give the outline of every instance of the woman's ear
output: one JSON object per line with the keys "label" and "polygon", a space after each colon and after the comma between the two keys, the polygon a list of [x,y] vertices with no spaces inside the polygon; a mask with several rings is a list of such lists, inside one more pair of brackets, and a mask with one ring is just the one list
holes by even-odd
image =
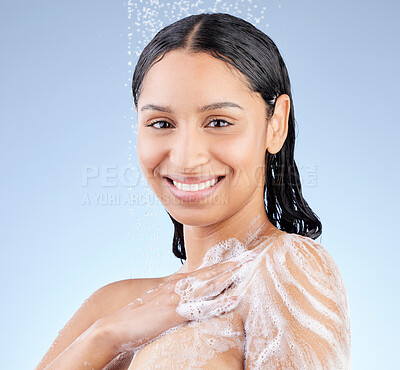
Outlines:
{"label": "woman's ear", "polygon": [[286,94],[282,94],[276,99],[274,113],[270,120],[268,121],[267,134],[267,139],[266,148],[270,154],[274,154],[280,151],[286,139],[288,130],[288,124],[290,109],[290,97]]}

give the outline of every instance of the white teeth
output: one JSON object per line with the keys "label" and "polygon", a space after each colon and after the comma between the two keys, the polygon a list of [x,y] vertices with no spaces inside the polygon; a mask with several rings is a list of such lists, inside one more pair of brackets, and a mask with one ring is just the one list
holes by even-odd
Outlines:
{"label": "white teeth", "polygon": [[173,180],[173,184],[180,190],[187,191],[197,191],[212,187],[213,186],[218,182],[218,179],[216,178],[202,183],[196,184],[185,184],[177,182]]}

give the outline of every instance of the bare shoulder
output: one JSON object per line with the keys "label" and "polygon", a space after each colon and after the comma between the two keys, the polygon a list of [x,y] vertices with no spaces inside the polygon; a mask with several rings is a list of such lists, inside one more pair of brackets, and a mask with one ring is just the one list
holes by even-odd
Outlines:
{"label": "bare shoulder", "polygon": [[279,239],[277,245],[283,246],[286,251],[290,253],[291,257],[298,262],[299,267],[308,271],[321,274],[320,277],[324,276],[327,277],[333,276],[341,278],[339,270],[333,258],[326,248],[314,239],[297,234],[289,233],[283,233]]}
{"label": "bare shoulder", "polygon": [[[247,285],[247,292],[241,308],[241,314],[247,340],[246,369],[260,366],[265,369],[294,367],[300,368],[320,368],[322,364],[329,364],[329,368],[342,369],[349,368],[351,348],[350,318],[346,292],[338,267],[328,251],[314,239],[296,234],[282,233],[266,247],[256,266],[257,272],[253,274],[251,283]],[[275,343],[281,344],[278,351],[273,350]],[[267,352],[259,349],[272,348]]]}
{"label": "bare shoulder", "polygon": [[139,279],[129,279],[117,281],[106,285],[94,292],[90,298],[96,304],[96,320],[125,306],[140,296],[147,291],[156,287],[163,282],[165,278],[143,278]]}
{"label": "bare shoulder", "polygon": [[163,282],[165,278],[153,278],[127,279],[114,282],[101,287],[89,296],[58,334],[52,345],[36,368],[41,369],[56,358],[61,353],[83,333],[93,325],[99,319],[120,309],[139,297],[147,291],[154,288]]}

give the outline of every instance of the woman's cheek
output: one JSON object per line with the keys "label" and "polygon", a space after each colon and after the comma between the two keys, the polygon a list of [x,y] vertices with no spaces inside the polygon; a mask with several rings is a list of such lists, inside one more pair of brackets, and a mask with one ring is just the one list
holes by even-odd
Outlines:
{"label": "woman's cheek", "polygon": [[155,175],[155,170],[159,165],[165,158],[167,154],[166,150],[164,150],[161,144],[156,142],[158,141],[146,135],[138,135],[137,145],[138,157],[139,164],[142,171],[149,180]]}
{"label": "woman's cheek", "polygon": [[218,144],[213,146],[214,156],[220,161],[226,165],[230,167],[235,171],[243,170],[249,163],[254,160],[254,152],[255,150],[254,141],[245,137],[242,135],[238,136],[235,136],[235,138],[230,138],[230,140],[221,140]]}

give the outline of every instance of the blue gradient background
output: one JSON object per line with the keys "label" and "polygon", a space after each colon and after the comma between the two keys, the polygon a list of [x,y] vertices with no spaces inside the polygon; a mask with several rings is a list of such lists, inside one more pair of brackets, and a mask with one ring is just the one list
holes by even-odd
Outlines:
{"label": "blue gradient background", "polygon": [[[1,162],[0,202],[1,346],[2,369],[30,369],[38,363],[60,330],[93,291],[116,280],[167,275],[177,270],[181,262],[172,255],[172,225],[161,205],[152,198],[136,163],[135,117],[129,85],[138,50],[163,26],[178,18],[178,3],[161,2],[163,7],[137,2],[136,7],[121,1],[4,1],[0,2],[1,68],[0,150]],[[399,3],[394,1],[269,1],[237,2],[229,12],[245,19],[248,13],[259,17],[261,6],[266,6],[264,18],[256,25],[274,40],[286,61],[292,83],[297,126],[296,158],[302,179],[305,198],[324,224],[320,241],[334,258],[345,282],[351,312],[353,369],[391,369],[396,367],[399,342],[399,245],[396,220],[399,207],[399,121],[398,117],[399,53]],[[153,28],[144,24],[145,7],[157,22]],[[122,201],[130,195],[136,196],[133,206]],[[204,1],[201,9],[208,10],[213,3]],[[228,11],[219,5],[216,11]],[[167,13],[176,18],[162,18]],[[124,182],[129,177],[131,188]],[[86,183],[88,168],[91,176]]]}

